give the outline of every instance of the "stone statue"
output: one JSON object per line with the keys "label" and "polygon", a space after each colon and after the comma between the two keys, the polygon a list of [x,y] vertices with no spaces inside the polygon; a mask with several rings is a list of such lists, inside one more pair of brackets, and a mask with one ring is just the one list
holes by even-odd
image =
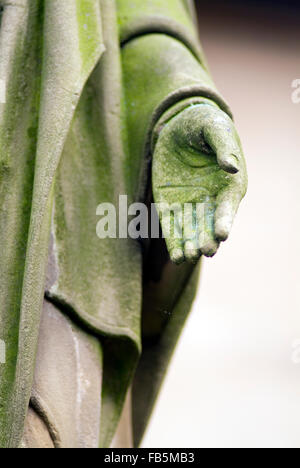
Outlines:
{"label": "stone statue", "polygon": [[[89,448],[111,446],[127,395],[132,407],[132,420],[124,430],[129,446],[131,425],[134,447],[139,445],[174,348],[191,306],[196,291],[201,254],[213,257],[222,241],[226,240],[240,202],[246,192],[247,180],[244,158],[229,108],[213,84],[198,40],[193,1],[180,0],[1,0],[0,78],[6,89],[5,102],[0,104],[0,338],[6,346],[6,364],[0,364],[0,447]],[[179,210],[171,213],[173,234],[153,238],[132,238],[123,233],[101,239],[96,234],[98,204],[107,203],[116,206],[125,194],[129,205],[135,203],[191,206],[192,229],[185,229],[182,237],[173,235],[184,222]],[[162,209],[160,217],[163,234],[167,233],[168,213]]]}

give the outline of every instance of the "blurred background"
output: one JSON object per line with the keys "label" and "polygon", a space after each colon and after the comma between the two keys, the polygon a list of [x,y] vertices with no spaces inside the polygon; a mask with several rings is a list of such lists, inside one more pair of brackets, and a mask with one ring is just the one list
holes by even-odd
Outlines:
{"label": "blurred background", "polygon": [[198,297],[179,344],[143,444],[144,447],[189,448],[193,447],[238,448],[300,448],[300,248],[299,244],[300,228],[300,105],[292,102],[292,82],[300,77],[300,8],[297,1],[198,1],[201,40],[214,78],[219,89],[231,105],[243,143],[249,169],[249,192],[241,207],[230,239],[214,259],[204,261]]}

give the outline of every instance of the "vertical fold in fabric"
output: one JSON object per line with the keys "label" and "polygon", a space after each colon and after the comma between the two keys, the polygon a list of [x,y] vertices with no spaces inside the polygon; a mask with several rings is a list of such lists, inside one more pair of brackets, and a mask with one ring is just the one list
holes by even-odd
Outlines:
{"label": "vertical fold in fabric", "polygon": [[[21,438],[31,390],[45,278],[52,206],[53,185],[65,140],[84,85],[104,50],[102,34],[100,3],[92,0],[22,0],[13,3],[2,2],[3,10],[0,37],[0,73],[10,73],[6,101],[1,110],[0,127],[1,147],[0,152],[0,183],[1,211],[0,239],[7,237],[8,250],[5,255],[12,254],[13,264],[2,258],[0,276],[1,281],[0,300],[1,327],[8,351],[7,365],[0,369],[0,446],[5,447],[18,447]],[[20,202],[26,194],[22,209]]]}

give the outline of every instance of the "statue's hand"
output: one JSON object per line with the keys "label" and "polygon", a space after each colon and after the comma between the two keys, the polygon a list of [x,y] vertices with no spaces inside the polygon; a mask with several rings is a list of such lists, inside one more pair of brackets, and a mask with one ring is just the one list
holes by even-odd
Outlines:
{"label": "statue's hand", "polygon": [[[216,252],[220,243],[228,238],[237,209],[247,190],[247,175],[246,166],[238,134],[231,119],[223,111],[211,104],[201,104],[188,108],[173,118],[165,125],[158,138],[153,157],[153,190],[155,202],[159,207],[162,228],[165,236],[171,259],[178,264],[186,260],[197,261],[201,254],[212,257]],[[176,209],[170,211],[166,207],[171,205]]]}

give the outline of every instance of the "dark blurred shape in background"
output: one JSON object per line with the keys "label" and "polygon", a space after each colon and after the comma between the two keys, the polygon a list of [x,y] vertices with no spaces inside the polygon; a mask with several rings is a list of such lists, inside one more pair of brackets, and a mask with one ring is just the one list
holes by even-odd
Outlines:
{"label": "dark blurred shape in background", "polygon": [[[257,6],[262,8],[269,7],[273,9],[284,9],[295,10],[300,9],[300,4],[299,0],[216,0],[209,3],[215,4],[224,5],[232,4],[243,8],[247,8]],[[201,0],[196,0],[196,3],[201,4]]]}
{"label": "dark blurred shape in background", "polygon": [[238,30],[243,27],[245,23],[252,27],[253,31],[262,29],[265,30],[271,30],[272,34],[281,36],[283,30],[290,29],[290,34],[300,36],[300,0],[212,0],[208,2],[200,0],[196,0],[196,3],[201,23],[203,23],[203,19],[213,16],[216,26],[221,27],[228,22],[234,22],[234,27]]}

